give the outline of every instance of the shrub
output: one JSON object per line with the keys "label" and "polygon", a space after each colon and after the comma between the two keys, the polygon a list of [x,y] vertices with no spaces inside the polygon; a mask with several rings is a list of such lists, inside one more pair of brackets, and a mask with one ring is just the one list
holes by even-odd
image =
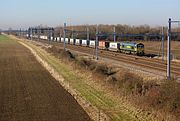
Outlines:
{"label": "shrub", "polygon": [[105,64],[97,64],[95,70],[94,68],[94,72],[102,75],[107,77],[108,76],[115,74],[117,72],[111,67],[109,67]]}
{"label": "shrub", "polygon": [[60,55],[61,58],[70,60],[74,60],[75,58],[75,57],[69,50],[65,51],[66,50],[61,50]]}
{"label": "shrub", "polygon": [[166,82],[160,85],[161,86],[156,86],[158,85],[152,87],[148,92],[146,97],[145,98],[145,102],[151,107],[159,110],[163,110],[163,112],[171,113],[177,117],[179,117],[180,111],[180,84],[174,81],[166,81]]}
{"label": "shrub", "polygon": [[87,69],[91,69],[92,65],[95,69],[94,65],[95,67],[96,63],[92,61],[92,60],[88,58],[81,57],[76,59],[76,64],[80,67]]}
{"label": "shrub", "polygon": [[134,74],[129,72],[129,71],[120,70],[120,71],[113,75],[108,77],[106,81],[107,81],[111,84],[112,84],[119,89],[125,90],[123,91],[127,94],[131,93],[132,94],[140,94],[142,93],[143,79],[140,77]]}

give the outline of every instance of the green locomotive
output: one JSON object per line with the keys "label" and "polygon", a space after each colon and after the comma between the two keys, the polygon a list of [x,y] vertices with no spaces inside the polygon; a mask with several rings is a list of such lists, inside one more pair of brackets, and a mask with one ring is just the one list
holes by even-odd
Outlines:
{"label": "green locomotive", "polygon": [[132,54],[130,53],[134,54],[139,55],[141,56],[144,55],[144,44],[140,43],[130,42],[120,42],[120,52]]}

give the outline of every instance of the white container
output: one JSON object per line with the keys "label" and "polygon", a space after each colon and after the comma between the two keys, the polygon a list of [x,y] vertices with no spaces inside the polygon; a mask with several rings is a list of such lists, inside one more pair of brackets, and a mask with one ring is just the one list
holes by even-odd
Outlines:
{"label": "white container", "polygon": [[110,50],[114,51],[118,51],[120,48],[120,43],[118,42],[110,42],[109,49]]}
{"label": "white container", "polygon": [[82,40],[82,46],[88,46],[88,41],[86,40]]}
{"label": "white container", "polygon": [[95,42],[96,44],[95,40],[90,40],[89,45],[89,47],[91,47],[95,48]]}
{"label": "white container", "polygon": [[59,37],[56,38],[58,43],[60,41],[60,37]]}
{"label": "white container", "polygon": [[33,38],[38,38],[38,36],[36,35],[34,35]]}
{"label": "white container", "polygon": [[81,45],[81,43],[80,39],[76,39],[75,44],[77,45]]}
{"label": "white container", "polygon": [[40,35],[40,39],[43,39],[44,36]]}
{"label": "white container", "polygon": [[44,36],[40,36],[40,39],[44,39]]}
{"label": "white container", "polygon": [[51,40],[53,40],[53,37],[51,37]]}
{"label": "white container", "polygon": [[74,39],[70,39],[70,44],[75,44],[74,41]]}
{"label": "white container", "polygon": [[61,38],[61,42],[64,42],[64,38]]}
{"label": "white container", "polygon": [[48,37],[46,36],[44,36],[44,40],[48,40]]}
{"label": "white container", "polygon": [[54,41],[56,42],[57,41],[57,37],[54,37]]}
{"label": "white container", "polygon": [[65,43],[69,44],[67,43],[69,43],[69,38],[65,38]]}

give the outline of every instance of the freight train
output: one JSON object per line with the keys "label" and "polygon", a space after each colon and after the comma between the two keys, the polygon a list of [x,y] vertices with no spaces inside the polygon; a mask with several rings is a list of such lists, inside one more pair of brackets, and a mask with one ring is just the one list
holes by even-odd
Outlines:
{"label": "freight train", "polygon": [[[139,56],[143,56],[144,54],[144,44],[140,43],[132,42],[114,42],[102,40],[98,41],[97,45],[99,49],[105,50],[118,52],[130,54],[134,54]],[[82,46],[94,48],[96,47],[96,40],[91,40],[79,39],[65,38],[65,43],[68,44],[80,46]],[[47,36],[40,36],[39,38],[43,40],[48,40],[52,41],[59,42],[63,43],[64,42],[64,38],[56,37],[52,37],[48,38]],[[37,38],[37,36],[33,36],[33,38]]]}

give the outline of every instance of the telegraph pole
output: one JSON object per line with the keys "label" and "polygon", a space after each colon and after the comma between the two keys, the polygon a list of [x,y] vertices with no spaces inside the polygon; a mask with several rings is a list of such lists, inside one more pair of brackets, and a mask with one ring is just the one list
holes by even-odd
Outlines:
{"label": "telegraph pole", "polygon": [[167,53],[167,79],[170,80],[171,78],[171,18],[169,18],[168,25],[168,39],[167,46],[168,44]]}
{"label": "telegraph pole", "polygon": [[113,30],[114,28],[114,43],[116,40],[116,27],[114,26]]}
{"label": "telegraph pole", "polygon": [[168,40],[167,45],[168,43],[167,57],[167,79],[170,80],[171,78],[171,38],[172,34],[171,29],[171,25],[172,23],[176,23],[180,24],[180,21],[172,21],[170,17],[168,23]]}
{"label": "telegraph pole", "polygon": [[99,29],[97,24],[96,31],[96,41],[95,45],[96,49],[96,60],[100,59],[98,57],[98,38],[99,34],[98,36],[99,32]]}
{"label": "telegraph pole", "polygon": [[61,42],[61,26],[59,29],[59,42]]}
{"label": "telegraph pole", "polygon": [[40,41],[40,39],[41,27],[39,25],[38,30],[38,41]]}
{"label": "telegraph pole", "polygon": [[66,50],[66,45],[65,41],[66,35],[66,23],[64,23],[64,50]]}
{"label": "telegraph pole", "polygon": [[72,25],[72,39],[74,39],[74,27]]}
{"label": "telegraph pole", "polygon": [[91,40],[90,39],[89,36],[90,38],[89,31],[89,27],[87,25],[87,41]]}
{"label": "telegraph pole", "polygon": [[19,34],[20,39],[21,37],[21,29],[20,27]]}
{"label": "telegraph pole", "polygon": [[162,27],[162,61],[164,61],[164,27]]}
{"label": "telegraph pole", "polygon": [[33,29],[31,27],[30,32],[31,30],[30,35],[32,41],[33,39],[32,40],[33,33]]}
{"label": "telegraph pole", "polygon": [[52,43],[54,37],[53,36],[53,28],[49,29],[51,30],[50,33],[50,42]]}
{"label": "telegraph pole", "polygon": [[50,45],[50,38],[51,40],[50,35],[50,28],[48,26],[48,42]]}

